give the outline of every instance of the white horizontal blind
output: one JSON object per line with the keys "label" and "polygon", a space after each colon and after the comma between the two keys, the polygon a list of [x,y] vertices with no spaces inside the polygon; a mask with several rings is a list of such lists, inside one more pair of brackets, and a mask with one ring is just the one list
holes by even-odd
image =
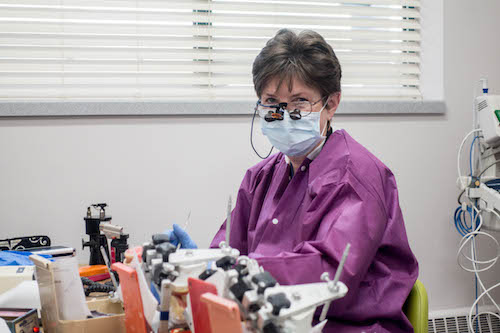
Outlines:
{"label": "white horizontal blind", "polygon": [[52,0],[0,0],[0,101],[60,100],[69,101],[95,100],[124,101],[154,100],[159,101],[244,101],[256,99],[252,84],[251,69],[253,60],[268,39],[281,28],[287,27],[295,30],[312,29],[322,34],[335,50],[343,69],[342,87],[345,100],[417,100],[421,98],[419,87],[420,39],[420,0],[357,0],[309,1],[287,0],[272,1],[262,0]]}

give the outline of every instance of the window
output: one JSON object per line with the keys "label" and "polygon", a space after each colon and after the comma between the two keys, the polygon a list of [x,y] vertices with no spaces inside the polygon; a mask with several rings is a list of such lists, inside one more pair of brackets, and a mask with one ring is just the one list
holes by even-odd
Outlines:
{"label": "window", "polygon": [[250,66],[258,52],[279,28],[286,27],[297,30],[310,29],[318,31],[333,47],[343,67],[343,101],[421,101],[421,13],[419,0],[341,0],[334,1],[260,0],[85,0],[0,0],[0,102],[97,102],[168,102],[172,103],[201,102],[255,102]]}

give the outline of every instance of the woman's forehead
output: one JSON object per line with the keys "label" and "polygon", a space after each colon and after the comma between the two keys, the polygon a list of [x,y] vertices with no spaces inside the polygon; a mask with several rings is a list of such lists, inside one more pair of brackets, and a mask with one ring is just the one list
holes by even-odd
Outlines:
{"label": "woman's forehead", "polygon": [[264,87],[262,95],[283,96],[290,96],[304,94],[311,95],[309,96],[319,95],[319,92],[315,88],[308,86],[305,82],[295,76],[290,78],[276,77],[270,79]]}

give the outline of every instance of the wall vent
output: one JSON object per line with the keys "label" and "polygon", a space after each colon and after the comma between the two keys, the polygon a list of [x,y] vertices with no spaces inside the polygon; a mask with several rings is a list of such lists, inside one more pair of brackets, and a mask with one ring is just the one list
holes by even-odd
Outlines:
{"label": "wall vent", "polygon": [[484,108],[488,107],[488,103],[486,99],[484,100],[483,100],[479,103],[477,107],[478,109],[478,111],[482,111]]}
{"label": "wall vent", "polygon": [[[429,314],[428,329],[428,333],[500,333],[500,319],[490,314],[481,314],[475,332],[471,332],[468,327],[467,321],[468,309],[459,309],[455,311],[447,311],[433,314]],[[487,309],[491,312],[497,313],[497,311],[491,311],[492,309]],[[484,312],[486,309],[482,309]]]}

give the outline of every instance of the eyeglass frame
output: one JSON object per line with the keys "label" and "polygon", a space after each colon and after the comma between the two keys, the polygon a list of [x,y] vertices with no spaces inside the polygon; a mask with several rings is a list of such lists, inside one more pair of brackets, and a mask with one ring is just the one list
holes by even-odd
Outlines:
{"label": "eyeglass frame", "polygon": [[[273,105],[266,105],[262,104],[261,100],[259,99],[256,104],[255,108],[255,112],[258,112],[258,105],[265,107],[271,108],[275,108],[277,110],[273,113],[270,109],[264,118],[267,122],[271,122],[277,120],[283,120],[284,112],[283,110],[287,111],[289,115],[292,120],[300,120],[302,117],[300,110],[289,111],[286,107],[289,103],[284,102]],[[311,113],[313,112],[312,109],[314,105],[315,105],[328,96],[324,96],[312,103],[308,101],[305,101],[311,104]]]}

